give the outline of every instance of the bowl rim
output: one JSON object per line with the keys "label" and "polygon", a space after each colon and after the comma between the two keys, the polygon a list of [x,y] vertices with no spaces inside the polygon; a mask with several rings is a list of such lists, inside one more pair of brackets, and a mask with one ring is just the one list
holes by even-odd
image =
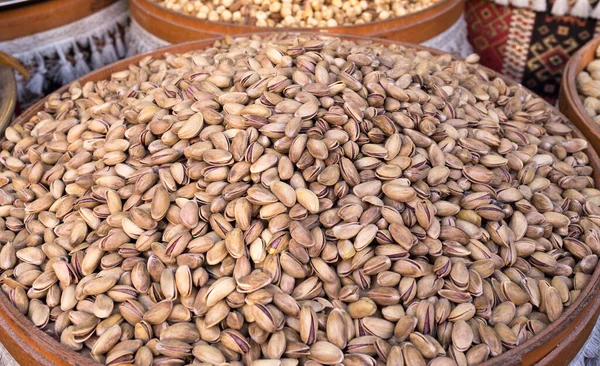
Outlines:
{"label": "bowl rim", "polygon": [[559,98],[560,109],[567,111],[567,103],[572,108],[580,122],[585,124],[594,134],[600,136],[600,125],[594,122],[592,118],[587,113],[580,99],[576,81],[578,74],[586,68],[588,64],[583,64],[583,60],[588,53],[593,52],[600,44],[600,35],[590,40],[575,53],[571,57],[567,63],[564,70],[561,82],[561,94],[564,94],[564,98]]}
{"label": "bowl rim", "polygon": [[[600,301],[595,301],[600,288],[600,266],[598,266],[591,276],[588,283],[574,302],[566,308],[560,318],[542,331],[522,344],[484,362],[482,366],[497,366],[511,364],[531,364],[537,362],[558,346],[579,323],[574,321],[582,319],[594,306],[594,323]],[[17,347],[21,347],[40,364],[66,364],[85,365],[99,365],[94,360],[85,356],[78,352],[72,351],[48,334],[34,326],[29,319],[14,307],[4,292],[0,290],[0,334],[10,334],[9,344],[16,340]],[[76,80],[82,84],[88,81],[95,81],[109,78],[111,73],[125,69],[127,65],[138,62],[148,56],[157,57],[167,53],[182,53],[197,49],[209,48],[215,41],[222,40],[226,36],[221,36],[171,45],[152,51],[127,58],[99,69]],[[406,42],[363,36],[341,34],[306,32],[285,32],[281,34],[294,34],[343,39],[353,41],[373,41],[379,44],[401,46],[429,52],[436,55],[448,54],[445,52]],[[586,151],[591,166],[595,168],[592,176],[596,187],[600,187],[600,159],[595,149],[590,146]],[[26,122],[39,111],[52,93],[30,107],[10,125],[20,124]],[[508,86],[516,85],[537,97],[535,93],[495,71],[480,65],[480,69],[484,71],[492,78],[499,78],[505,81]],[[562,121],[571,127],[576,138],[585,138],[581,131],[557,109],[544,101],[548,105],[561,116]],[[270,31],[257,33],[233,35],[234,38],[256,36],[271,35]],[[53,93],[64,93],[73,81]],[[45,354],[54,358],[50,363],[40,353],[40,349]],[[548,344],[548,341],[561,337],[558,341]],[[546,346],[541,356],[538,351]],[[453,55],[453,59],[462,60],[462,58]],[[18,355],[24,358],[28,355]]]}

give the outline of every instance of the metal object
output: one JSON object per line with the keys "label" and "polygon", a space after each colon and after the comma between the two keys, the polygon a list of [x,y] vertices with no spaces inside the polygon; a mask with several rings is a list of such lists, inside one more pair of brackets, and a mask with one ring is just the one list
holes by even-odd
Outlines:
{"label": "metal object", "polygon": [[17,101],[17,86],[14,74],[14,70],[8,66],[0,65],[0,135],[2,135],[7,126],[10,124]]}

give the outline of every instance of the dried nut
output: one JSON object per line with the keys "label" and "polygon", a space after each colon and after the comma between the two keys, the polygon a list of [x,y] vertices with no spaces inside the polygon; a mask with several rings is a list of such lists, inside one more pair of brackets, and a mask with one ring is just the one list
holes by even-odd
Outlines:
{"label": "dried nut", "polygon": [[202,362],[205,362],[211,364],[220,364],[225,362],[225,357],[221,351],[217,348],[213,346],[207,345],[198,345],[193,348],[192,352],[195,357]]}
{"label": "dried nut", "polygon": [[318,327],[318,319],[315,312],[313,308],[307,305],[306,305],[301,308],[299,318],[299,325],[300,337],[305,344],[311,344],[315,343],[317,335]]}
{"label": "dried nut", "polygon": [[344,360],[344,355],[341,349],[334,345],[328,342],[323,341],[319,341],[312,345],[310,349],[310,353],[309,358],[322,364],[327,365],[332,365],[340,363]]}
{"label": "dried nut", "polygon": [[470,326],[464,320],[460,320],[455,322],[452,331],[452,341],[453,345],[458,351],[465,352],[470,348],[474,338],[473,332]]}
{"label": "dried nut", "polygon": [[[76,82],[52,95],[8,128],[0,148],[0,283],[8,299],[39,328],[73,350],[109,365],[153,365],[220,364],[269,366],[322,365],[475,365],[522,345],[553,323],[560,321],[593,280],[600,253],[600,197],[586,140],[544,101],[517,84],[508,83],[478,66],[476,54],[460,61],[447,54],[325,36],[278,33],[224,38],[205,49],[144,57],[103,81]],[[250,21],[259,26],[330,26],[331,21],[358,24],[411,12],[424,3],[420,0],[405,4],[368,2],[363,7],[335,0],[324,6],[275,0],[265,7],[255,3],[160,1],[165,6],[211,20]],[[579,90],[595,94],[582,102],[589,114],[600,114],[600,61],[594,60],[577,79]]]}
{"label": "dried nut", "polygon": [[97,339],[91,351],[93,355],[100,355],[104,354],[110,350],[116,345],[120,338],[122,333],[122,329],[119,325],[115,325],[110,328]]}
{"label": "dried nut", "polygon": [[243,354],[248,352],[250,348],[250,344],[242,334],[238,331],[231,329],[229,329],[222,332],[220,339],[223,346],[233,351],[238,353]]}
{"label": "dried nut", "polygon": [[353,318],[362,318],[373,315],[377,311],[377,306],[374,301],[368,298],[363,297],[357,301],[349,304],[348,309],[348,314]]}

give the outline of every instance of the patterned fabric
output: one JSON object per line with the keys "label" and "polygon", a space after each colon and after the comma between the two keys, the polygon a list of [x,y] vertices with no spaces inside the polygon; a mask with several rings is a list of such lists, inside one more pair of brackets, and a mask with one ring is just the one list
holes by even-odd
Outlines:
{"label": "patterned fabric", "polygon": [[570,16],[566,17],[556,17],[541,13],[537,13],[535,17],[535,23],[527,56],[527,60],[523,76],[523,84],[535,92],[545,97],[556,95],[559,91],[562,72],[570,56],[574,54],[578,49],[594,37],[594,33],[597,20],[591,19],[582,19]]}
{"label": "patterned fabric", "polygon": [[600,318],[596,323],[588,339],[584,345],[578,353],[571,362],[569,366],[596,366],[600,365]]}
{"label": "patterned fabric", "polygon": [[501,7],[487,0],[469,0],[467,4],[465,15],[468,26],[468,38],[475,51],[480,55],[481,63],[497,71],[501,72],[504,61],[504,55],[509,32],[512,12],[509,7]]}
{"label": "patterned fabric", "polygon": [[507,42],[505,55],[502,69],[502,73],[514,80],[523,80],[523,73],[527,60],[528,48],[526,47],[530,42],[534,24],[534,12],[526,9],[514,9],[511,20],[509,35]]}
{"label": "patterned fabric", "polygon": [[129,17],[129,8],[127,0],[120,0],[102,9],[93,14],[63,26],[27,36],[0,42],[0,51],[16,56],[29,70],[31,75],[29,80],[25,81],[17,73],[18,97],[19,107],[16,111],[18,115],[20,109],[24,110],[47,94],[52,92],[61,86],[94,70],[123,58],[126,54],[124,37]]}
{"label": "patterned fabric", "polygon": [[547,12],[536,12],[528,8],[516,8],[512,6],[502,6],[488,0],[467,0],[466,15],[470,40],[476,52],[480,54],[482,64],[502,73],[512,79],[519,82],[552,103],[557,100],[562,72],[570,56],[598,33],[600,21],[592,18],[584,19],[572,16],[553,16],[550,11],[554,2],[547,2]]}

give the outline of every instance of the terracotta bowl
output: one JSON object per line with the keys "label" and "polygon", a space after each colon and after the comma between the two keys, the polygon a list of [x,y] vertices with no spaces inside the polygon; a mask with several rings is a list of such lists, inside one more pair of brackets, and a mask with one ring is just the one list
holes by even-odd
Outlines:
{"label": "terracotta bowl", "polygon": [[[600,265],[591,277],[589,283],[572,305],[567,308],[559,319],[550,325],[542,332],[521,345],[485,362],[482,366],[530,365],[535,364],[556,366],[567,365],[587,340],[600,311],[600,303],[598,296],[600,285]],[[35,328],[30,320],[20,313],[12,304],[6,295],[0,290],[0,340],[21,365],[74,365],[78,366],[97,365],[95,361],[68,349],[43,331]],[[199,49],[212,45],[216,39],[207,39],[167,47],[123,60],[93,72],[78,80],[83,84],[88,81],[94,81],[108,78],[111,73],[125,69],[130,65],[149,55],[157,57],[167,52],[175,53]],[[588,149],[587,153],[594,171],[593,178],[597,187],[600,187],[600,159],[594,149]],[[31,107],[16,119],[12,124],[23,124],[43,108],[46,98]],[[422,50],[426,50],[434,54],[442,54],[442,52],[425,47],[387,40],[374,40],[376,42],[384,44],[396,44]],[[339,35],[340,38],[357,41],[373,40],[367,37]],[[487,68],[482,68],[492,76],[502,78],[510,85],[514,82]],[[582,133],[565,118],[565,123],[573,127],[575,135],[583,137]],[[69,86],[63,86],[58,92],[65,92]]]}
{"label": "terracotta bowl", "polygon": [[1,11],[0,14],[0,41],[7,41],[45,31],[65,25],[88,16],[116,2],[118,0],[54,0],[52,1],[42,1]]}
{"label": "terracotta bowl", "polygon": [[594,122],[592,118],[588,116],[579,97],[576,82],[577,75],[586,68],[589,62],[595,59],[595,50],[600,44],[600,37],[596,37],[587,43],[570,58],[565,68],[562,78],[559,100],[559,110],[563,113],[576,125],[598,152],[600,152],[600,125]]}
{"label": "terracotta bowl", "polygon": [[[442,2],[418,12],[401,17],[354,26],[342,26],[326,28],[275,28],[277,32],[305,31],[368,36],[415,43],[421,43],[436,36],[451,27],[459,18],[464,10],[464,0],[443,0]],[[203,20],[167,9],[147,0],[130,0],[131,17],[146,30],[157,37],[173,44],[215,37],[228,34],[248,34],[273,30],[273,28],[269,28]]]}
{"label": "terracotta bowl", "polygon": [[0,64],[0,135],[2,135],[5,129],[9,124],[13,116],[13,113],[15,109],[17,100],[17,85],[13,69],[7,66]]}

